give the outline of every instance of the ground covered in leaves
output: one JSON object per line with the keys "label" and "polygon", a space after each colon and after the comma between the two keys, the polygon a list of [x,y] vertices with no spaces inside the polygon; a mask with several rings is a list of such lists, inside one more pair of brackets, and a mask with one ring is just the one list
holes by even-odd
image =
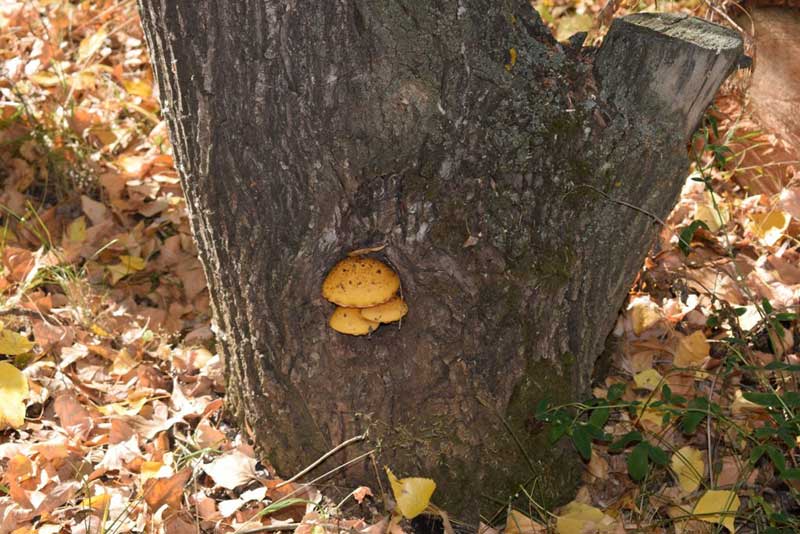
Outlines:
{"label": "ground covered in leaves", "polygon": [[[270,530],[383,532],[410,528],[399,519],[427,510],[445,518],[442,529],[459,528],[427,502],[434,487],[425,479],[390,479],[393,492],[358,487],[341,503],[326,500],[323,480],[314,487],[278,478],[223,418],[223,364],[214,350],[208,295],[196,255],[133,1],[62,2],[1,0],[0,5],[0,357],[0,533],[259,532]],[[560,532],[798,532],[800,406],[797,307],[800,294],[800,180],[796,172],[797,149],[748,118],[741,76],[721,96],[695,143],[696,162],[682,197],[638,279],[615,331],[616,346],[604,363],[609,371],[586,401],[572,405],[531,407],[554,439],[571,443],[586,460],[585,483],[573,502],[558,510],[543,510],[532,496],[536,488],[521,488],[519,498],[481,528],[511,533]],[[544,2],[537,6],[561,37],[595,26],[620,4]]]}

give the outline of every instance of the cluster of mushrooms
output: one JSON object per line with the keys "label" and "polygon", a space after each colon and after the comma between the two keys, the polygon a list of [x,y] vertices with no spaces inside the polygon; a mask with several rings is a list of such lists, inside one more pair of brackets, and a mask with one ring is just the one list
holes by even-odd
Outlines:
{"label": "cluster of mushrooms", "polygon": [[359,336],[369,334],[378,328],[381,323],[389,323],[397,321],[407,314],[408,308],[406,304],[398,293],[400,286],[399,276],[390,267],[378,260],[362,256],[351,256],[342,260],[333,267],[322,284],[322,296],[337,305],[329,321],[329,326],[340,333]]}

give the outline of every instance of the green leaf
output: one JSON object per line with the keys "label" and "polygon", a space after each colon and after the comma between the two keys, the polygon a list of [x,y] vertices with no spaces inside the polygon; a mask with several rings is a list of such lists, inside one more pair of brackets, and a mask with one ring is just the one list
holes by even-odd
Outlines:
{"label": "green leaf", "polygon": [[607,398],[609,402],[613,402],[617,401],[624,395],[626,387],[625,383],[616,383],[609,387],[608,391]]}
{"label": "green leaf", "polygon": [[596,426],[598,428],[602,429],[608,420],[610,412],[608,406],[600,406],[594,409],[593,409],[589,418],[589,424]]}
{"label": "green leaf", "polygon": [[701,220],[696,220],[682,230],[679,236],[679,247],[684,254],[688,256],[691,251],[691,242],[695,233],[699,228],[703,228],[708,231],[710,230],[707,224]]}
{"label": "green leaf", "polygon": [[535,418],[540,421],[545,420],[547,410],[548,412],[549,403],[548,399],[541,399],[537,404],[535,411]]}
{"label": "green leaf", "polygon": [[649,447],[648,451],[650,460],[654,463],[662,466],[667,464],[669,460],[667,453],[665,451],[658,447],[648,443]]}
{"label": "green leaf", "polygon": [[755,465],[758,461],[764,454],[766,451],[766,445],[762,444],[755,447],[751,452],[749,459],[751,464]]}
{"label": "green leaf", "polygon": [[761,303],[764,310],[766,314],[770,314],[773,312],[773,308],[771,304],[768,299],[764,298],[763,298]]}
{"label": "green leaf", "polygon": [[775,319],[782,322],[786,322],[795,320],[798,316],[798,314],[790,312],[782,312],[784,313],[779,313],[775,315]]}
{"label": "green leaf", "polygon": [[796,468],[792,468],[786,469],[781,473],[781,478],[785,480],[800,480],[800,469]]}
{"label": "green leaf", "polygon": [[780,400],[776,394],[772,393],[750,392],[746,392],[742,394],[745,399],[761,406],[770,407],[780,407],[781,405]]}
{"label": "green leaf", "polygon": [[639,482],[643,480],[647,474],[649,469],[649,465],[648,458],[650,445],[645,442],[640,442],[631,452],[627,458],[627,463],[629,475],[634,481]]}
{"label": "green leaf", "polygon": [[705,418],[706,414],[701,412],[689,412],[684,415],[681,420],[681,429],[684,434],[690,435],[695,433],[700,422]]}
{"label": "green leaf", "polygon": [[566,424],[560,421],[556,421],[558,422],[553,423],[548,432],[548,439],[551,445],[553,444],[563,437],[566,432],[568,428],[568,424]]}
{"label": "green leaf", "polygon": [[638,431],[631,431],[626,434],[616,441],[609,445],[609,452],[616,453],[620,452],[627,448],[630,444],[639,442],[643,439],[641,433]]}
{"label": "green leaf", "polygon": [[591,457],[591,438],[588,431],[584,425],[579,425],[574,427],[572,433],[572,440],[575,447],[583,458],[588,461]]}
{"label": "green leaf", "polygon": [[776,447],[769,444],[766,448],[766,453],[769,457],[776,469],[782,474],[786,469],[785,457],[781,451]]}

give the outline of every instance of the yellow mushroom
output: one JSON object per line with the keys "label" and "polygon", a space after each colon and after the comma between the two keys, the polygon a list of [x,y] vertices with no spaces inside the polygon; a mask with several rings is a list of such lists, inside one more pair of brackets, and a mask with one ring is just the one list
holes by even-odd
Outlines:
{"label": "yellow mushroom", "polygon": [[395,297],[384,303],[368,308],[362,308],[360,311],[362,317],[368,320],[383,323],[389,323],[397,321],[404,317],[408,311],[408,306],[401,297],[396,295]]}
{"label": "yellow mushroom", "polygon": [[337,306],[330,318],[329,323],[330,327],[340,333],[358,336],[362,335],[366,335],[377,329],[380,323],[368,320],[362,317],[358,308],[349,308]]}
{"label": "yellow mushroom", "polygon": [[355,256],[343,259],[332,268],[325,279],[322,286],[322,297],[342,307],[367,308],[386,302],[392,298],[398,290],[400,286],[399,276],[388,266],[376,259]]}

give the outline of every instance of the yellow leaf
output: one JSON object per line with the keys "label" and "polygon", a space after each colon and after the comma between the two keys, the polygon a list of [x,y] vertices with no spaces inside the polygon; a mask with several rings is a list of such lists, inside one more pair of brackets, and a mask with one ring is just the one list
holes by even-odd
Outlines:
{"label": "yellow leaf", "polygon": [[736,417],[745,416],[753,414],[762,414],[766,413],[766,409],[762,406],[745,399],[741,390],[737,389],[734,393],[734,399],[731,405],[731,411],[733,416]]}
{"label": "yellow leaf", "polygon": [[675,367],[699,367],[710,354],[710,347],[704,334],[699,330],[688,336],[684,337],[679,341],[675,356],[673,363]]}
{"label": "yellow leaf", "polygon": [[124,256],[120,256],[120,263],[106,267],[111,274],[111,282],[114,286],[119,280],[128,275],[143,270],[146,264],[145,260],[139,257],[123,255]]}
{"label": "yellow leaf", "polygon": [[100,337],[111,337],[111,334],[104,329],[100,326],[95,323],[93,323],[90,327],[90,331],[96,335]]}
{"label": "yellow leaf", "polygon": [[679,485],[682,491],[686,493],[692,493],[698,489],[705,472],[705,465],[702,452],[691,446],[685,446],[674,453],[671,460],[671,467],[673,471],[677,476]]}
{"label": "yellow leaf", "polygon": [[99,51],[108,35],[105,29],[101,27],[97,32],[84,38],[81,42],[79,46],[78,56],[80,61],[85,61]]}
{"label": "yellow leaf", "polygon": [[659,306],[647,296],[641,296],[633,299],[629,304],[628,309],[631,313],[631,320],[634,333],[638,335],[656,325],[662,318]]}
{"label": "yellow leaf", "polygon": [[130,400],[98,406],[98,410],[104,415],[110,415],[133,416],[138,415],[141,410],[150,399],[147,397],[141,397],[132,401]]}
{"label": "yellow leaf", "polygon": [[19,428],[24,424],[25,414],[25,406],[24,399],[27,397],[29,389],[27,379],[24,374],[11,364],[7,362],[0,362],[0,429],[9,426],[13,428]]}
{"label": "yellow leaf", "polygon": [[506,534],[537,534],[546,532],[546,527],[526,516],[520,512],[512,509],[507,518],[506,526],[504,532]]}
{"label": "yellow leaf", "polygon": [[[140,473],[140,480],[142,484],[148,480],[152,478],[158,478],[162,470],[165,466],[162,462],[154,461],[144,461],[141,466]],[[172,476],[173,473],[170,473],[165,476]]]}
{"label": "yellow leaf", "polygon": [[68,225],[66,231],[66,239],[74,243],[82,243],[86,238],[86,232],[87,228],[86,219],[84,216],[80,216]]}
{"label": "yellow leaf", "polygon": [[30,341],[24,336],[18,333],[3,329],[5,330],[0,331],[0,354],[4,354],[12,356],[20,355],[29,352],[35,344]]}
{"label": "yellow leaf", "polygon": [[735,532],[734,523],[735,515],[740,506],[740,501],[737,495],[733,491],[715,490],[709,490],[701,497],[694,507],[693,514],[696,519],[712,523],[720,524],[727,528],[731,533]]}
{"label": "yellow leaf", "polygon": [[30,81],[40,86],[45,87],[53,87],[59,85],[61,82],[61,78],[57,74],[50,72],[41,71],[34,74],[29,77]]}
{"label": "yellow leaf", "polygon": [[387,466],[386,470],[392,489],[393,494],[399,511],[406,519],[412,519],[424,511],[428,506],[431,497],[436,487],[435,483],[432,479],[414,477],[398,479]]}
{"label": "yellow leaf", "polygon": [[138,79],[136,80],[124,81],[123,86],[128,93],[135,96],[139,96],[143,98],[149,98],[152,94],[152,84],[145,80]]}
{"label": "yellow leaf", "polygon": [[639,373],[634,376],[634,381],[637,388],[652,391],[658,388],[663,383],[663,378],[657,370],[650,368]]}
{"label": "yellow leaf", "polygon": [[122,264],[132,271],[138,271],[143,270],[146,264],[145,260],[137,256],[132,256],[124,255],[119,258]]}
{"label": "yellow leaf", "polygon": [[105,509],[109,504],[111,499],[111,495],[107,493],[103,493],[84,499],[81,503],[81,508],[89,508],[96,511],[101,511]]}
{"label": "yellow leaf", "polygon": [[598,533],[612,532],[614,528],[614,520],[598,509],[576,501],[572,501],[561,509],[561,514],[557,517],[556,530],[558,534],[583,534],[587,532]]}
{"label": "yellow leaf", "polygon": [[[708,226],[710,232],[715,233],[730,220],[730,211],[723,203],[719,196],[709,192],[705,192],[705,202],[699,203],[696,207],[695,219],[705,222]],[[714,201],[716,201],[718,212],[714,207]]]}
{"label": "yellow leaf", "polygon": [[750,215],[751,223],[749,227],[750,231],[767,245],[774,245],[781,237],[787,228],[791,220],[791,216],[786,212],[779,210],[773,210],[767,213],[755,213]]}

